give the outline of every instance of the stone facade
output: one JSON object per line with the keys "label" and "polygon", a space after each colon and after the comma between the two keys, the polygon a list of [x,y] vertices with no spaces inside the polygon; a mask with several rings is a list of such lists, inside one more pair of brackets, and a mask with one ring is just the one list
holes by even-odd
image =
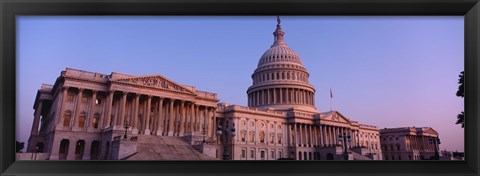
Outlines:
{"label": "stone facade", "polygon": [[424,127],[420,128],[416,127],[406,127],[402,128],[386,128],[380,130],[380,135],[382,148],[384,155],[384,160],[433,160],[435,152],[435,148],[439,149],[437,143],[431,141],[430,139],[438,140],[438,133],[433,129],[429,127]]}
{"label": "stone facade", "polygon": [[[160,75],[134,76],[118,73],[104,74],[68,68],[61,72],[54,85],[43,84],[38,91],[34,106],[35,112],[27,152],[35,152],[36,148],[44,153],[49,153],[49,160],[65,159],[69,160],[122,159],[137,153],[136,140],[120,141],[125,132],[124,124],[128,125],[127,135],[132,138],[149,136],[172,137],[180,138],[200,152],[211,157],[219,159],[223,157],[224,148],[233,160],[275,160],[281,158],[293,158],[297,160],[342,160],[346,145],[349,159],[363,160],[368,159],[383,159],[378,128],[374,126],[361,124],[348,118],[336,111],[318,112],[315,106],[315,89],[308,81],[310,75],[297,54],[286,45],[279,18],[274,34],[274,43],[261,57],[257,68],[252,75],[252,85],[247,90],[248,106],[231,105],[219,102],[216,94],[197,90],[192,86],[179,84]],[[346,143],[339,141],[339,135],[348,135],[352,141]],[[223,134],[217,133],[218,129],[226,130]]]}

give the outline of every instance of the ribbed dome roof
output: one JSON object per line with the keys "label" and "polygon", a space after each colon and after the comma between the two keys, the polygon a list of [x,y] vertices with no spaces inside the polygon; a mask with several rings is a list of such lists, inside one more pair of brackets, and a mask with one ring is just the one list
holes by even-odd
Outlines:
{"label": "ribbed dome roof", "polygon": [[276,63],[281,62],[287,62],[287,64],[298,64],[301,66],[303,66],[300,58],[295,51],[294,51],[287,46],[284,40],[284,36],[285,32],[282,31],[280,24],[280,20],[278,19],[277,18],[278,23],[277,28],[273,34],[274,36],[274,42],[270,49],[269,49],[262,55],[260,59],[257,67],[259,68],[264,65]]}
{"label": "ribbed dome roof", "polygon": [[272,63],[285,62],[293,62],[302,65],[302,63],[300,57],[296,54],[297,53],[288,47],[289,46],[283,45],[274,45],[264,53],[261,57],[258,64],[258,68],[264,65]]}

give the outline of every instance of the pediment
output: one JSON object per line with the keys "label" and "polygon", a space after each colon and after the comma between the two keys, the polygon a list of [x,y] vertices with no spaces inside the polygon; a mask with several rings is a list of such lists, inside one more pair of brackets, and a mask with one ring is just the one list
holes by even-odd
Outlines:
{"label": "pediment", "polygon": [[429,127],[425,129],[424,128],[423,133],[437,134],[438,134],[435,130]]}
{"label": "pediment", "polygon": [[149,76],[145,76],[133,77],[123,78],[112,80],[110,81],[115,82],[124,83],[137,86],[148,87],[157,89],[168,90],[177,91],[196,95],[196,93],[189,88],[176,83],[160,75],[153,75]]}
{"label": "pediment", "polygon": [[339,122],[344,123],[350,123],[350,120],[341,114],[335,111],[333,112],[331,112],[324,115],[321,119],[324,120]]}

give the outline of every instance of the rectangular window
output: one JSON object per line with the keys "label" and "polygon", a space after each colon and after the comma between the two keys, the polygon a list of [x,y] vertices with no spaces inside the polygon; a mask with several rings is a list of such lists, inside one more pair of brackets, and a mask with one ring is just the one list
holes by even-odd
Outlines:
{"label": "rectangular window", "polygon": [[88,102],[88,98],[86,97],[82,97],[81,101],[83,102],[81,103],[87,103]]}
{"label": "rectangular window", "polygon": [[273,151],[271,151],[271,158],[274,159],[275,159],[275,152]]}
{"label": "rectangular window", "polygon": [[241,157],[244,158],[246,158],[246,150],[244,149],[242,149],[242,153]]}
{"label": "rectangular window", "polygon": [[250,155],[251,158],[254,158],[255,152],[254,150],[251,150]]}
{"label": "rectangular window", "polygon": [[73,102],[74,96],[70,94],[68,94],[67,97],[67,101],[69,102]]}
{"label": "rectangular window", "polygon": [[265,157],[265,151],[261,151],[261,158],[264,159]]}
{"label": "rectangular window", "polygon": [[279,151],[278,154],[279,158],[282,157],[282,151]]}

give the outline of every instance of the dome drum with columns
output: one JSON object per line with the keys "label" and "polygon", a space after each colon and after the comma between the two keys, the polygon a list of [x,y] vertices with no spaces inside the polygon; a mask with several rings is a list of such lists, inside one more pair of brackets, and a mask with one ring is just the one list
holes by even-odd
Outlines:
{"label": "dome drum with columns", "polygon": [[251,107],[266,107],[278,110],[298,109],[310,112],[316,112],[314,100],[315,90],[313,86],[308,82],[309,74],[305,67],[303,65],[300,58],[295,51],[294,51],[287,46],[284,40],[284,36],[285,32],[282,31],[280,24],[280,20],[278,17],[277,22],[278,22],[277,27],[274,33],[274,43],[260,58],[257,68],[252,75],[253,85],[249,87],[247,91],[248,97],[248,105]]}

